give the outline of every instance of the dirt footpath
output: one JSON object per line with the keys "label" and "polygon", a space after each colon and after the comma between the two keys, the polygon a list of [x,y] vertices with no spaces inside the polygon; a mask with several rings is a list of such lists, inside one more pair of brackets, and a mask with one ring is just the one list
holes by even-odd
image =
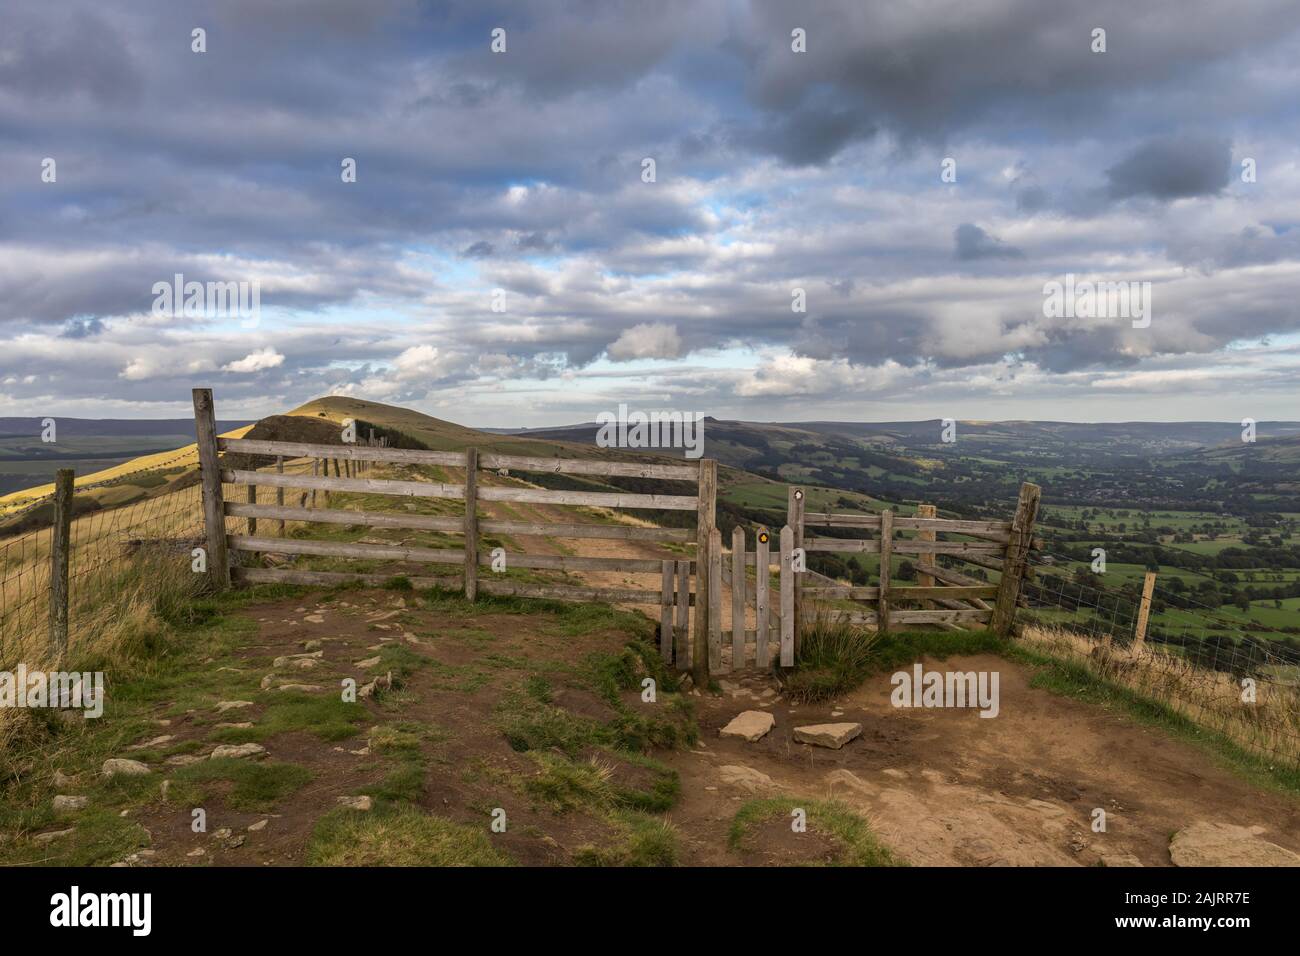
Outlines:
{"label": "dirt footpath", "polygon": [[[984,655],[923,662],[927,669],[1000,672],[1001,710],[996,718],[980,718],[974,710],[894,708],[888,674],[881,674],[834,705],[793,708],[767,695],[771,683],[759,676],[725,681],[722,699],[698,698],[702,743],[694,751],[665,758],[682,776],[682,801],[669,815],[682,832],[685,863],[707,864],[734,862],[721,849],[735,809],[752,796],[786,795],[809,799],[839,798],[864,814],[889,848],[914,865],[1170,865],[1169,839],[1179,829],[1203,821],[1253,828],[1263,839],[1300,852],[1300,802],[1283,794],[1261,791],[1214,763],[1205,752],[1115,714],[1029,686],[1030,671],[998,657]],[[863,735],[838,751],[794,743],[791,732],[796,725],[845,721],[862,723]],[[745,709],[767,710],[776,717],[776,728],[756,744],[718,736],[719,728]],[[1106,833],[1092,833],[1091,820],[1095,808],[1106,811]]]}

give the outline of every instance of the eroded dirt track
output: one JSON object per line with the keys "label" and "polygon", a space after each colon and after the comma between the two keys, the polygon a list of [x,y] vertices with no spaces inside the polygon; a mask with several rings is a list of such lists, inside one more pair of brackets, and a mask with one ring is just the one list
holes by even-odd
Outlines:
{"label": "eroded dirt track", "polygon": [[[693,695],[702,738],[692,747],[653,754],[680,774],[681,795],[666,816],[678,832],[678,862],[687,865],[745,865],[808,861],[817,855],[815,841],[768,840],[741,853],[727,848],[727,832],[738,807],[753,797],[785,795],[809,801],[837,797],[867,817],[884,843],[909,863],[925,865],[1169,865],[1169,835],[1203,819],[1257,828],[1267,840],[1300,852],[1300,806],[1287,796],[1257,790],[1211,762],[1206,753],[1118,716],[1029,686],[1030,672],[995,656],[949,659],[942,668],[999,672],[1002,710],[996,719],[981,719],[974,711],[897,709],[890,705],[888,674],[829,706],[791,708],[769,677],[751,674],[723,680],[721,696]],[[511,828],[491,839],[522,864],[566,864],[577,847],[600,843],[608,837],[603,823],[581,813],[557,812],[522,797],[516,781],[537,773],[535,761],[513,749],[493,717],[503,696],[533,673],[554,676],[556,706],[601,720],[611,715],[605,701],[560,677],[593,651],[618,652],[628,637],[616,628],[578,635],[534,615],[461,614],[388,591],[359,591],[294,599],[243,611],[256,625],[256,633],[229,663],[251,679],[272,671],[269,661],[320,644],[322,663],[296,678],[327,689],[346,676],[367,677],[357,664],[387,645],[401,645],[423,659],[396,696],[363,702],[367,715],[355,738],[330,743],[302,730],[265,738],[269,760],[303,765],[314,775],[310,784],[280,800],[271,814],[217,810],[210,824],[245,836],[235,848],[190,832],[187,815],[160,806],[144,815],[160,863],[301,864],[315,821],[345,797],[382,780],[392,769],[367,743],[367,728],[398,723],[430,727],[419,804],[427,811],[469,826],[485,826],[492,807],[508,807]],[[838,752],[793,742],[795,725],[847,720],[863,724],[862,735]],[[181,714],[166,730],[180,739],[207,740],[217,719],[260,721],[262,703],[223,718],[205,711]],[[755,744],[718,737],[719,727],[747,708],[772,712],[776,729]],[[1096,807],[1107,813],[1107,833],[1093,833],[1089,824]],[[655,710],[632,693],[624,695],[626,705],[648,713]]]}

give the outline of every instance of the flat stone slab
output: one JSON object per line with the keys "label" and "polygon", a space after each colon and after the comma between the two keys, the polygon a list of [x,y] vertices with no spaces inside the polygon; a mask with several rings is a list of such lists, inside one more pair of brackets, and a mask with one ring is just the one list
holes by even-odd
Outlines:
{"label": "flat stone slab", "polygon": [[801,726],[794,729],[794,739],[798,742],[835,749],[839,749],[862,733],[862,724],[851,722]]}
{"label": "flat stone slab", "polygon": [[1294,852],[1264,839],[1258,834],[1261,829],[1201,821],[1184,828],[1174,835],[1169,846],[1171,861],[1178,866],[1255,867],[1266,866],[1300,866],[1300,856]]}
{"label": "flat stone slab", "polygon": [[264,756],[267,752],[264,746],[252,742],[236,745],[218,745],[210,755],[210,759],[257,757]]}
{"label": "flat stone slab", "polygon": [[762,738],[774,727],[775,719],[772,714],[764,711],[745,711],[738,715],[719,731],[720,737],[737,737],[753,743]]}

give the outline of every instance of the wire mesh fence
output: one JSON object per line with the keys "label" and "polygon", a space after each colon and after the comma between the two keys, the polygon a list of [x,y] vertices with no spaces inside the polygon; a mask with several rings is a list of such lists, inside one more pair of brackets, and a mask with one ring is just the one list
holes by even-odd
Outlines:
{"label": "wire mesh fence", "polygon": [[[203,528],[199,486],[190,485],[119,507],[97,509],[72,519],[69,558],[69,647],[76,648],[129,624],[140,603],[172,582],[193,588],[189,551],[201,542]],[[49,652],[52,528],[44,527],[0,539],[0,666],[45,660]]]}
{"label": "wire mesh fence", "polygon": [[1300,767],[1300,629],[1274,626],[1205,602],[1156,578],[1144,610],[1143,581],[1131,579],[1113,586],[1085,568],[1071,567],[1069,557],[1047,553],[1022,591],[1028,607],[1020,613],[1021,641],[1080,665],[1099,676],[1162,703],[1198,723],[1221,732],[1245,749]]}

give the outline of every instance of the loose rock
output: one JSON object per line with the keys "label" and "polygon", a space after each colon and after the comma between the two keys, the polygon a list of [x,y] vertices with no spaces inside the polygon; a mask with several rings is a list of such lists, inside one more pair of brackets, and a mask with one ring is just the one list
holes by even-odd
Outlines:
{"label": "loose rock", "polygon": [[1170,843],[1170,858],[1176,866],[1255,867],[1265,866],[1300,866],[1300,855],[1260,837],[1261,827],[1250,828],[1228,824],[1201,821],[1184,828],[1174,835]]}
{"label": "loose rock", "polygon": [[808,725],[794,728],[794,739],[798,742],[835,749],[839,749],[861,734],[862,726],[858,723],[833,723],[829,724]]}
{"label": "loose rock", "polygon": [[111,758],[104,761],[102,768],[103,774],[110,778],[117,775],[131,776],[147,774],[151,772],[149,767],[142,762],[123,758]]}
{"label": "loose rock", "polygon": [[210,759],[257,757],[265,756],[267,752],[265,747],[260,744],[250,742],[237,745],[218,745],[210,755]]}
{"label": "loose rock", "polygon": [[755,742],[767,734],[774,727],[775,719],[772,714],[760,711],[744,711],[733,719],[718,732],[721,737],[737,737],[750,742]]}

